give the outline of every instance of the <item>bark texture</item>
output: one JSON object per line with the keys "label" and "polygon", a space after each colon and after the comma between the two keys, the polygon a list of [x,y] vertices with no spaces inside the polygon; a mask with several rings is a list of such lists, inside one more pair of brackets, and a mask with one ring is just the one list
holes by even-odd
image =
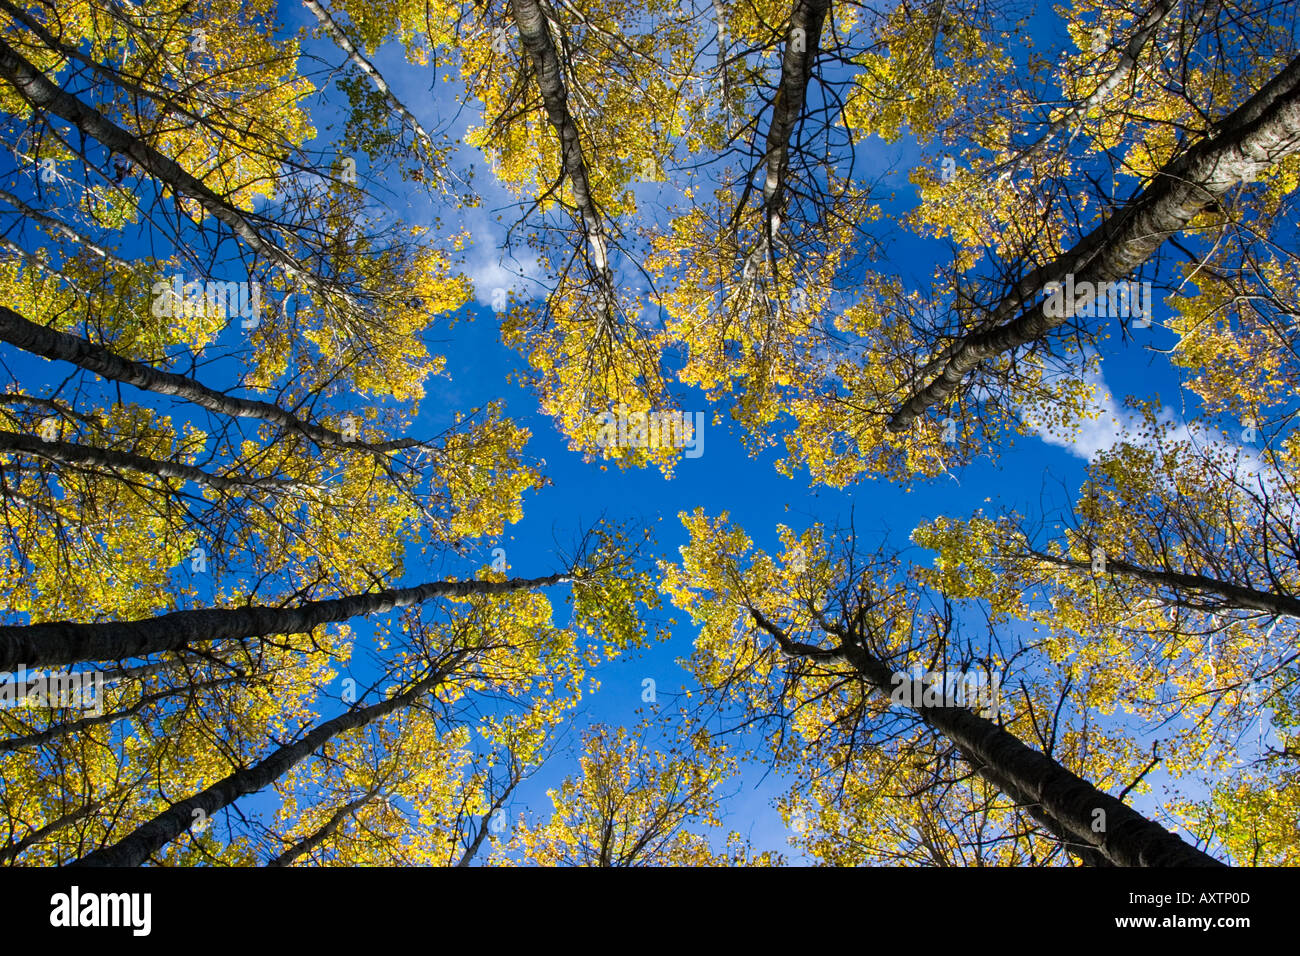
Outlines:
{"label": "bark texture", "polygon": [[803,114],[808,85],[820,47],[823,25],[831,4],[830,0],[797,0],[792,11],[787,40],[782,58],[782,76],[774,99],[772,120],[768,132],[765,153],[764,205],[768,239],[779,233],[785,200],[785,188],[789,170],[791,143],[795,129]]}
{"label": "bark texture", "polygon": [[[296,742],[280,746],[254,765],[234,772],[206,789],[174,805],[114,844],[91,853],[74,862],[69,866],[121,867],[142,865],[154,853],[192,826],[196,820],[211,817],[240,798],[268,787],[334,737],[347,731],[362,727],[400,708],[408,705],[446,679],[451,667],[431,673],[394,697],[363,708],[356,708],[318,725]],[[457,654],[456,663],[464,657]]]}
{"label": "bark texture", "polygon": [[[1182,230],[1190,220],[1224,196],[1234,185],[1255,179],[1259,173],[1300,149],[1300,61],[1298,57],[1267,85],[1210,130],[1211,134],[1164,167],[1150,184],[1058,258],[1028,273],[989,315],[990,328],[964,336],[929,363],[918,379],[941,367],[938,376],[905,399],[887,423],[893,432],[905,431],[926,409],[947,399],[975,366],[1044,336],[1073,317],[1074,303],[1065,303],[1061,316],[1048,316],[1044,302],[1024,308],[1048,285],[1072,273],[1076,283],[1103,283],[1121,281],[1148,260],[1167,239]],[[1010,321],[1003,321],[1018,312],[1022,314]]]}
{"label": "bark texture", "polygon": [[34,107],[66,120],[83,133],[116,153],[130,158],[135,164],[178,193],[194,199],[206,211],[229,228],[252,249],[279,266],[288,274],[319,290],[323,287],[318,278],[281,247],[264,237],[245,215],[174,161],[140,138],[116,125],[92,107],[62,90],[5,41],[0,38],[0,76],[6,80]]}
{"label": "bark texture", "polygon": [[335,599],[306,602],[295,607],[251,606],[227,609],[210,608],[178,611],[145,620],[88,623],[56,622],[0,627],[0,670],[11,670],[23,664],[32,669],[92,661],[114,661],[167,651],[175,651],[216,641],[304,633],[321,625],[410,606],[438,597],[500,594],[563,583],[572,579],[566,575],[556,574],[544,577],[499,581],[439,581],[408,588],[389,589]]}
{"label": "bark texture", "polygon": [[[961,706],[917,706],[914,711],[920,720],[957,746],[978,773],[1021,806],[1051,819],[1050,829],[1058,838],[1067,837],[1087,850],[1091,847],[1112,865],[1151,867],[1225,865],[1076,775],[1050,757],[1031,748],[995,722]],[[848,664],[879,693],[889,696],[895,688],[894,671],[857,641],[845,641],[833,650],[795,642],[757,610],[748,610],[763,629],[773,636],[788,655]],[[909,680],[913,694],[924,689],[922,683]],[[1099,820],[1103,828],[1100,833],[1093,829]]]}
{"label": "bark texture", "polygon": [[280,489],[293,486],[298,483],[287,479],[221,476],[185,464],[146,457],[132,453],[60,441],[47,441],[28,435],[0,430],[0,453],[18,452],[58,463],[90,465],[113,472],[131,471],[163,478],[190,481],[220,491],[249,488]]}
{"label": "bark texture", "polygon": [[120,356],[109,349],[77,336],[36,324],[10,309],[0,305],[0,340],[28,352],[48,358],[68,362],[100,376],[158,394],[178,397],[211,411],[231,417],[254,418],[274,423],[306,436],[319,444],[339,445],[345,444],[375,452],[383,452],[418,446],[420,442],[414,439],[400,439],[374,444],[348,440],[339,432],[301,419],[292,413],[272,403],[233,397],[207,387],[190,377],[164,370]]}
{"label": "bark texture", "polygon": [[601,215],[592,198],[588,165],[582,149],[578,129],[569,108],[561,61],[550,32],[549,22],[538,0],[511,0],[511,8],[522,43],[531,60],[548,119],[560,142],[562,167],[568,180],[590,249],[591,257],[603,284],[607,287],[612,283],[612,274],[609,264],[609,243]]}

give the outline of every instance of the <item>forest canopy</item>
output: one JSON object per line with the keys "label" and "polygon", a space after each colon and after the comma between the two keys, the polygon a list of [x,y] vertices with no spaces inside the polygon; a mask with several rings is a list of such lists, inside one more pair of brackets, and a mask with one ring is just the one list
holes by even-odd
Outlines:
{"label": "forest canopy", "polygon": [[1249,0],[943,0],[866,4],[828,0],[420,0],[0,0],[0,863],[9,866],[772,866],[1252,866],[1300,864],[1300,354],[1299,350],[1300,4]]}

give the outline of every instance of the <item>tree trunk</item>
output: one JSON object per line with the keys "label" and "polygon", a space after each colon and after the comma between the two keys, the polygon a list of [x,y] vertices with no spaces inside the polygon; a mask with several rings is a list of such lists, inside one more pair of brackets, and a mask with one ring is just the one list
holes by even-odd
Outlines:
{"label": "tree trunk", "polygon": [[[1105,564],[1106,571],[1095,574],[1116,573],[1139,580],[1175,590],[1203,592],[1219,596],[1227,607],[1259,611],[1281,616],[1300,618],[1300,600],[1293,596],[1273,593],[1222,581],[1202,575],[1150,569],[1108,557]],[[1059,567],[1093,573],[1091,562],[1070,560],[1030,551],[1030,557]]]}
{"label": "tree trunk", "polygon": [[773,103],[773,115],[766,142],[764,192],[765,228],[769,242],[779,232],[785,197],[785,188],[789,167],[790,144],[795,128],[803,114],[808,84],[818,54],[823,25],[832,0],[797,0],[793,9],[782,62],[782,76]]}
{"label": "tree trunk", "polygon": [[0,189],[0,199],[15,207],[22,215],[38,223],[50,234],[56,234],[74,242],[115,266],[124,269],[130,269],[132,264],[100,246],[67,224],[33,208],[6,190]]}
{"label": "tree trunk", "polygon": [[[1247,181],[1300,148],[1300,61],[1298,57],[1267,85],[1210,130],[1210,134],[1161,170],[1150,185],[1051,263],[1032,270],[990,314],[989,322],[1000,322],[1034,300],[1046,285],[1072,273],[1076,282],[1106,283],[1122,280],[1148,260],[1164,242],[1240,182]],[[922,375],[942,364],[939,376],[912,394],[896,409],[887,426],[896,433],[907,429],[924,410],[946,399],[976,365],[1042,337],[1072,317],[1074,303],[1066,303],[1061,316],[1047,316],[1044,302],[1030,307],[1014,320],[963,337],[928,364]]]}
{"label": "tree trunk", "polygon": [[432,164],[437,155],[432,138],[415,117],[397,97],[382,75],[374,65],[351,40],[328,11],[316,0],[303,0],[303,4],[317,19],[325,31],[356,67],[369,78],[391,108],[412,130],[418,142],[422,144],[427,154],[426,163]]}
{"label": "tree trunk", "polygon": [[54,667],[86,661],[115,661],[225,640],[306,633],[321,625],[414,605],[436,597],[502,594],[572,581],[568,575],[555,574],[531,579],[516,578],[500,582],[474,580],[432,582],[413,587],[383,590],[333,599],[307,602],[295,607],[250,606],[227,609],[210,608],[178,611],[145,620],[86,623],[56,622],[0,627],[0,670],[10,670],[25,664],[29,669]]}
{"label": "tree trunk", "polygon": [[138,701],[123,709],[58,724],[41,731],[15,737],[0,739],[0,754],[17,751],[29,747],[35,747],[59,738],[84,731],[91,727],[106,723],[113,723],[134,716],[150,705],[169,698],[190,695],[199,690],[233,684],[248,678],[241,676],[207,681],[143,695]]}
{"label": "tree trunk", "polygon": [[[993,771],[985,776],[1015,801],[1030,807],[1039,806],[1080,844],[1095,847],[1116,866],[1166,867],[1171,866],[1222,866],[1223,864],[1066,769],[1051,758],[1031,748],[995,723],[963,707],[917,707],[916,714],[927,724],[956,744],[978,772]],[[847,648],[849,658],[877,689],[887,694],[891,691],[893,671],[861,649]],[[1101,832],[1094,832],[1094,825],[1102,826]]]}
{"label": "tree trunk", "polygon": [[[1085,847],[1093,847],[1113,865],[1154,867],[1225,865],[1069,771],[1055,760],[1031,748],[996,723],[962,706],[918,706],[913,709],[920,720],[956,745],[978,773],[1021,806],[1049,817],[1057,826],[1049,827],[1059,838],[1063,833]],[[880,693],[890,696],[895,688],[894,672],[859,643],[846,640],[833,650],[793,641],[782,630],[754,608],[749,609],[757,624],[774,637],[787,655],[847,663]],[[914,695],[924,690],[922,683],[906,679]]]}
{"label": "tree trunk", "polygon": [[473,860],[477,855],[487,837],[492,820],[494,814],[502,809],[521,778],[513,774],[511,779],[500,795],[496,797],[484,815],[475,835],[455,864],[459,868],[466,868],[470,866]]}
{"label": "tree trunk", "polygon": [[374,798],[378,790],[373,790],[368,793],[347,803],[335,811],[326,823],[312,833],[304,837],[267,863],[268,867],[287,867],[300,857],[310,852],[332,834],[348,816]]}
{"label": "tree trunk", "polygon": [[130,159],[161,182],[179,194],[191,197],[216,219],[226,225],[253,250],[264,255],[291,275],[323,292],[323,283],[284,249],[264,237],[244,214],[175,162],[141,139],[113,123],[96,110],[63,91],[5,41],[0,38],[0,75],[12,85],[24,99],[34,107],[60,117],[107,148]]}
{"label": "tree trunk", "polygon": [[116,473],[130,471],[162,478],[190,481],[218,491],[249,488],[273,490],[293,487],[301,483],[290,479],[219,476],[189,465],[146,457],[132,453],[60,441],[47,441],[27,435],[0,430],[0,453],[17,452],[63,464],[89,464]]}
{"label": "tree trunk", "polygon": [[92,802],[57,818],[44,825],[21,839],[0,847],[0,864],[10,861],[32,846],[37,844],[47,836],[92,814],[100,808],[100,802]]}
{"label": "tree trunk", "polygon": [[346,440],[341,433],[301,419],[272,403],[232,397],[207,387],[192,378],[121,357],[107,348],[74,335],[36,324],[10,309],[0,305],[0,340],[28,352],[51,359],[65,361],[103,377],[159,394],[179,397],[211,411],[232,417],[253,418],[274,423],[305,435],[319,444],[340,445],[345,444],[374,452],[385,452],[421,445],[416,439],[400,439],[374,444]]}
{"label": "tree trunk", "polygon": [[569,109],[561,62],[550,33],[549,22],[537,0],[511,0],[511,7],[521,40],[532,61],[548,119],[560,142],[562,167],[569,182],[594,262],[603,287],[608,290],[613,280],[608,260],[609,246],[602,219],[591,194],[588,167],[581,146],[578,129]]}
{"label": "tree trunk", "polygon": [[1068,109],[1059,117],[1031,144],[1018,151],[1012,159],[998,166],[997,170],[1009,170],[1036,152],[1054,137],[1090,111],[1104,104],[1136,67],[1138,58],[1161,24],[1166,20],[1176,4],[1176,0],[1158,0],[1122,49],[1118,62],[1110,72],[1096,87],[1092,93]]}
{"label": "tree trunk", "polygon": [[451,664],[426,676],[402,693],[364,708],[356,708],[318,725],[297,742],[280,746],[253,766],[236,771],[204,790],[174,805],[114,844],[91,853],[68,865],[110,867],[139,866],[147,861],[151,855],[192,826],[195,821],[195,810],[200,812],[200,819],[211,817],[244,796],[267,788],[330,740],[344,732],[364,726],[412,702],[444,680],[467,652],[459,652]]}

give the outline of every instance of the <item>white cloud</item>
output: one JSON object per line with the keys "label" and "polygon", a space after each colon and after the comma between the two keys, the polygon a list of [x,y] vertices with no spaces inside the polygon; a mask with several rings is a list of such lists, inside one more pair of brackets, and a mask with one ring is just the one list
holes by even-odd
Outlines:
{"label": "white cloud", "polygon": [[[1093,460],[1098,453],[1119,443],[1136,438],[1140,420],[1137,415],[1120,407],[1109,390],[1101,373],[1090,369],[1085,376],[1085,382],[1091,392],[1088,404],[1089,417],[1079,422],[1074,430],[1050,430],[1041,422],[1035,421],[1031,412],[1022,409],[1021,417],[1042,440],[1087,461]],[[1162,418],[1167,411],[1172,416],[1172,410],[1162,409]]]}
{"label": "white cloud", "polygon": [[[469,127],[481,121],[476,108],[464,109],[457,98],[464,93],[459,80],[442,78],[429,89],[429,69],[409,63],[399,44],[388,43],[372,59],[399,99],[409,108],[436,140],[445,136],[460,143],[454,164],[462,177],[470,165],[475,170],[474,187],[482,205],[467,208],[456,206],[452,218],[456,227],[468,230],[469,242],[461,270],[474,285],[476,302],[491,307],[496,290],[514,290],[517,296],[542,296],[544,268],[533,253],[520,243],[516,254],[503,251],[509,219],[503,223],[486,210],[513,208],[519,200],[500,183],[482,151],[463,142]],[[429,208],[422,224],[431,226],[435,212],[440,211],[446,220],[448,211]]]}
{"label": "white cloud", "polygon": [[497,289],[514,290],[516,295],[535,296],[541,293],[542,268],[536,259],[513,259],[499,249],[499,240],[489,233],[476,228],[471,231],[476,238],[471,246],[462,270],[474,285],[475,298],[481,305],[492,306],[494,294]]}
{"label": "white cloud", "polygon": [[1281,477],[1248,439],[1248,427],[1244,424],[1236,435],[1200,422],[1186,422],[1170,406],[1162,406],[1156,417],[1159,428],[1153,433],[1141,415],[1123,407],[1115,400],[1100,371],[1091,370],[1084,376],[1091,393],[1089,404],[1090,417],[1080,422],[1076,429],[1051,432],[1043,425],[1034,422],[1029,410],[1021,409],[1022,418],[1036,435],[1049,444],[1060,448],[1090,463],[1102,452],[1124,443],[1146,448],[1168,447],[1185,442],[1200,450],[1208,457],[1220,463],[1223,479],[1243,489],[1259,489],[1255,493],[1270,494],[1282,486]]}
{"label": "white cloud", "polygon": [[[1031,410],[1022,407],[1021,416],[1035,434],[1048,444],[1061,448],[1086,461],[1092,461],[1101,452],[1125,442],[1151,448],[1152,436],[1143,416],[1117,402],[1099,369],[1091,367],[1085,374],[1084,381],[1090,392],[1087,417],[1077,423],[1074,429],[1058,427],[1054,432],[1035,420]],[[1162,441],[1170,443],[1187,441],[1202,447],[1209,446],[1232,449],[1245,458],[1259,459],[1252,450],[1233,441],[1227,441],[1222,433],[1199,423],[1187,424],[1170,406],[1162,406],[1155,419],[1161,430]]]}

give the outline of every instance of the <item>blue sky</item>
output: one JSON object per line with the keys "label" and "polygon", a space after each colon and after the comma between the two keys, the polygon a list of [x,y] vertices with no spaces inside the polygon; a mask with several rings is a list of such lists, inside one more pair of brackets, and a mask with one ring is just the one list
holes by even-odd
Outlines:
{"label": "blue sky", "polygon": [[[950,476],[908,488],[878,480],[847,489],[809,488],[805,472],[786,479],[774,469],[775,449],[751,458],[726,413],[704,425],[704,455],[681,461],[671,480],[654,470],[627,470],[583,461],[539,408],[531,391],[507,377],[525,367],[520,355],[499,343],[499,316],[490,306],[493,290],[507,284],[529,292],[514,273],[534,274],[527,263],[504,261],[499,248],[505,226],[494,221],[497,208],[511,221],[510,197],[495,184],[480,155],[475,160],[484,205],[456,223],[443,210],[443,222],[470,226],[472,237],[465,266],[476,283],[476,302],[464,309],[452,331],[435,325],[426,337],[433,351],[447,355],[447,374],[431,382],[414,434],[434,434],[448,424],[452,413],[504,398],[509,416],[533,432],[528,454],[544,463],[550,486],[526,496],[524,521],[509,529],[502,543],[513,573],[531,576],[556,570],[555,540],[565,543],[601,517],[652,525],[658,530],[657,553],[672,558],[686,539],[677,514],[699,508],[713,516],[726,510],[765,550],[777,547],[777,524],[801,530],[818,521],[833,528],[852,521],[866,540],[885,535],[900,547],[918,522],[941,515],[964,517],[979,508],[1037,513],[1044,499],[1060,504],[1078,489],[1087,460],[1123,436],[1127,421],[1116,401],[1131,390],[1146,396],[1158,390],[1170,410],[1190,401],[1164,357],[1141,346],[1170,347],[1174,337],[1159,327],[1169,310],[1157,297],[1153,327],[1134,343],[1109,342],[1096,398],[1100,416],[1071,441],[1022,438]],[[675,691],[690,684],[678,661],[690,654],[694,634],[685,615],[679,613],[672,639],[600,670],[601,690],[586,700],[572,730],[596,722],[632,725],[642,705],[643,679],[656,680],[660,707],[675,707]],[[784,790],[782,782],[759,767],[747,767],[735,796],[724,805],[724,827],[749,837],[759,849],[772,848],[798,858],[785,839],[789,834],[770,800]],[[391,44],[374,59],[403,102],[431,129],[445,129],[455,112],[453,88],[439,81],[429,89],[433,69],[411,66]],[[907,209],[916,197],[906,173],[923,158],[914,142],[892,145],[871,141],[861,153],[861,176],[887,174],[886,187],[898,191],[892,209]],[[926,285],[944,246],[907,239],[898,231],[887,261],[909,278]],[[511,818],[525,808],[543,816],[550,807],[543,793],[574,766],[561,754],[521,789],[510,808]],[[429,580],[491,562],[490,543],[461,563],[453,558],[435,567],[421,566],[415,548],[403,583]],[[395,183],[392,195],[411,204],[389,212],[411,221],[431,224],[435,213],[420,196]],[[21,375],[62,376],[68,370],[20,358],[13,366]],[[310,16],[299,4],[285,3],[282,12],[290,28],[308,24]],[[1040,9],[1034,26],[1041,45],[1052,38],[1051,14]],[[698,393],[685,392],[683,409],[714,411]],[[459,136],[474,118],[467,110],[452,133]],[[229,329],[222,342],[236,342],[239,330]]]}
{"label": "blue sky", "polygon": [[[710,516],[726,511],[767,551],[777,549],[776,525],[782,523],[799,531],[817,522],[834,527],[852,519],[865,540],[887,535],[895,546],[904,546],[911,529],[924,519],[942,515],[965,517],[978,508],[996,508],[996,500],[1032,513],[1045,493],[1060,500],[1062,486],[1072,495],[1082,480],[1084,462],[1095,449],[1109,446],[1119,430],[1116,422],[1104,418],[1088,428],[1077,443],[1063,444],[1025,438],[996,465],[987,455],[955,475],[908,489],[879,480],[847,489],[809,488],[806,472],[787,479],[775,470],[779,448],[751,458],[725,409],[718,424],[705,424],[703,456],[681,461],[670,480],[655,470],[625,470],[582,461],[524,387],[504,384],[508,373],[524,367],[518,355],[499,344],[496,313],[482,305],[467,310],[473,322],[459,327],[447,352],[450,381],[430,390],[452,407],[473,407],[493,398],[506,397],[511,416],[534,433],[529,452],[544,460],[552,485],[527,497],[523,522],[511,530],[506,550],[514,573],[531,574],[549,570],[547,556],[554,534],[577,529],[602,516],[652,523],[658,532],[658,551],[672,559],[687,539],[677,514],[702,507]],[[675,707],[671,690],[689,686],[690,677],[677,663],[690,654],[694,635],[687,616],[679,613],[671,641],[600,670],[601,691],[586,701],[579,721],[635,722],[645,677],[656,679],[661,706]],[[760,766],[748,766],[734,796],[724,804],[724,827],[749,837],[759,849],[777,849],[796,860],[802,858],[787,842],[789,832],[770,801],[787,788],[783,779]],[[876,142],[863,155],[882,169],[894,168],[900,208],[916,195],[905,177],[920,151],[909,141],[896,146]],[[487,302],[504,271],[493,256],[491,230],[470,248],[469,261],[479,275],[479,302]],[[559,759],[523,788],[515,806],[545,813],[549,805],[543,794],[567,768]],[[895,255],[908,277],[927,280],[936,248],[905,242]],[[397,55],[380,56],[389,81],[410,75]],[[397,85],[410,105],[421,89],[418,77]],[[713,410],[698,392],[681,407]],[[929,556],[912,548],[919,561]]]}

